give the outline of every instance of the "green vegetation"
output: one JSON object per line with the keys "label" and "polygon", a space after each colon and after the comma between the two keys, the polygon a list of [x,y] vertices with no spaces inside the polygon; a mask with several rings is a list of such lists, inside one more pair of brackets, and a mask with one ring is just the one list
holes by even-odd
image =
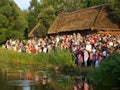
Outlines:
{"label": "green vegetation", "polygon": [[110,55],[111,56],[107,58],[102,61],[100,66],[99,68],[89,67],[77,67],[74,65],[74,61],[72,59],[71,53],[65,50],[57,50],[54,52],[53,50],[51,53],[47,53],[31,54],[17,52],[10,50],[4,50],[0,48],[0,62],[9,65],[14,65],[19,67],[19,65],[24,66],[28,66],[33,67],[35,66],[40,68],[41,66],[41,70],[43,68],[51,69],[52,67],[55,71],[59,69],[60,72],[66,75],[69,75],[74,77],[74,75],[77,76],[86,76],[94,83],[96,83],[100,85],[116,85],[120,83],[120,54],[116,52]]}
{"label": "green vegetation", "polygon": [[118,52],[114,52],[114,53],[110,55],[111,56],[107,58],[102,62],[100,67],[95,69],[92,71],[91,72],[89,76],[90,79],[95,83],[97,83],[101,85],[118,85],[120,82],[120,54]]}
{"label": "green vegetation", "polygon": [[14,2],[15,1],[9,0],[1,0],[0,3],[0,44],[10,38],[17,39],[24,39],[24,33],[27,28],[28,28],[27,21],[26,21],[24,13],[22,12]]}
{"label": "green vegetation", "polygon": [[0,62],[9,64],[22,65],[27,65],[38,66],[36,65],[43,67],[49,67],[47,68],[54,66],[60,67],[63,66],[68,66],[72,65],[73,61],[72,63],[72,58],[71,53],[65,50],[58,50],[54,52],[48,53],[40,53],[34,54],[30,53],[32,54],[24,53],[17,52],[10,50],[4,50],[0,48]]}
{"label": "green vegetation", "polygon": [[25,68],[30,67],[34,69],[34,67],[42,69],[50,69],[50,71],[56,71],[54,72],[58,71],[66,75],[68,75],[69,73],[69,75],[74,77],[74,75],[77,76],[81,76],[79,75],[85,76],[89,73],[88,72],[92,70],[94,68],[90,67],[76,67],[76,65],[75,64],[72,56],[71,53],[65,50],[61,50],[59,49],[55,51],[53,51],[49,53],[35,53],[37,54],[30,53],[32,54],[24,53],[16,52],[12,50],[3,50],[1,47],[0,49],[0,63],[3,63],[8,66],[13,67],[20,67],[24,69]]}
{"label": "green vegetation", "polygon": [[6,40],[10,38],[15,39],[25,39],[28,37],[28,33],[38,24],[39,24],[38,31],[39,36],[45,36],[47,33],[48,29],[58,15],[59,14],[63,12],[70,12],[93,6],[95,6],[103,4],[107,4],[111,5],[112,9],[111,13],[113,13],[113,16],[119,20],[118,18],[120,18],[120,1],[118,0],[31,0],[30,5],[28,9],[23,11],[17,6],[13,0],[1,0],[0,3],[0,44],[1,44],[6,41]]}
{"label": "green vegetation", "polygon": [[111,5],[112,10],[111,13],[113,13],[113,17],[114,15],[117,19],[120,18],[120,9],[119,11],[120,1],[118,0],[39,0],[41,1],[35,0],[31,0],[30,7],[29,7],[27,15],[28,15],[29,31],[31,31],[34,26],[38,23],[41,25],[38,27],[38,31],[39,35],[44,36],[47,34],[47,30],[48,30],[50,26],[58,15],[59,14],[63,12],[70,12],[82,9],[103,4],[107,4]]}
{"label": "green vegetation", "polygon": [[112,12],[114,17],[118,19],[119,22],[120,20],[117,18],[120,18],[120,0],[111,0],[110,4],[112,8]]}
{"label": "green vegetation", "polygon": [[[120,0],[31,0],[29,9],[23,11],[18,8],[17,4],[15,4],[13,0],[0,0],[0,44],[1,44],[10,38],[15,39],[26,39],[28,34],[36,24],[39,24],[38,31],[39,35],[44,37],[47,33],[47,31],[50,26],[58,15],[59,14],[63,12],[70,12],[93,6],[104,4],[108,4],[111,5],[112,9],[111,13],[113,13],[113,16],[119,20],[120,16]],[[64,74],[67,74],[73,75],[77,75],[79,76],[82,71],[84,75],[90,71],[89,77],[93,82],[104,85],[115,85],[119,83],[120,83],[120,55],[116,52],[112,54],[102,62],[100,67],[99,68],[81,67],[83,68],[74,67],[74,63],[72,58],[71,53],[65,50],[59,50],[53,51],[50,53],[43,53],[33,54],[21,53],[10,50],[4,50],[0,48],[0,62],[3,63],[7,63],[5,64],[20,66],[18,65],[34,66],[47,67],[47,68],[51,67],[55,67],[55,69],[58,69],[58,67],[61,67],[61,71],[63,68]]]}

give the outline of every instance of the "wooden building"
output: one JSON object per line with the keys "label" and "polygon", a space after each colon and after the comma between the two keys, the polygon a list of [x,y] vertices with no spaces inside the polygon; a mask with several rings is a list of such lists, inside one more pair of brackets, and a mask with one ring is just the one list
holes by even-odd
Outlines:
{"label": "wooden building", "polygon": [[58,15],[56,19],[51,26],[48,31],[48,34],[58,34],[63,33],[76,32],[76,31],[81,33],[82,34],[99,33],[120,33],[120,23],[119,23],[115,20],[111,14],[110,7],[109,5],[104,5],[106,4],[103,5],[92,7],[85,9],[84,9],[77,11],[66,13],[62,13]]}
{"label": "wooden building", "polygon": [[40,24],[38,22],[36,25],[31,31],[28,35],[29,38],[34,37],[38,37],[39,36],[38,33],[38,28]]}

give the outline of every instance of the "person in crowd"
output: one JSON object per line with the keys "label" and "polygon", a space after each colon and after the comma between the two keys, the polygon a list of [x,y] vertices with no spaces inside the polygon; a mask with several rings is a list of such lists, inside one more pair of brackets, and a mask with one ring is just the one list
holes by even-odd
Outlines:
{"label": "person in crowd", "polygon": [[80,52],[77,56],[78,60],[78,66],[81,67],[83,62],[83,58]]}
{"label": "person in crowd", "polygon": [[100,52],[97,52],[96,54],[95,63],[95,67],[99,67],[101,60],[102,57],[101,56]]}
{"label": "person in crowd", "polygon": [[93,52],[90,52],[89,63],[90,66],[92,66],[94,61],[92,60],[94,60],[93,55],[94,55]]}
{"label": "person in crowd", "polygon": [[[90,65],[97,61],[98,63],[98,60],[96,59],[94,60],[94,57],[98,57],[96,53],[97,53],[99,50],[101,54],[103,58],[103,59],[107,57],[113,52],[119,48],[120,48],[120,41],[118,41],[120,37],[120,35],[114,35],[106,34],[108,35],[102,34],[94,34],[86,35],[82,37],[80,34],[81,33],[72,33],[74,34],[69,34],[61,35],[51,36],[43,38],[39,37],[41,38],[34,37],[36,38],[31,38],[27,40],[15,40],[11,39],[7,40],[5,44],[2,45],[2,47],[3,49],[12,50],[19,52],[28,53],[48,53],[53,50],[55,52],[57,48],[69,50],[73,55],[77,53],[81,53],[82,52],[81,56],[83,57],[84,66],[88,66],[88,61],[90,64]],[[78,57],[74,57],[77,59],[78,59]],[[90,61],[92,61],[93,59],[93,62]],[[77,64],[78,66],[78,61]],[[79,64],[81,65],[80,62]]]}
{"label": "person in crowd", "polygon": [[84,50],[84,65],[87,66],[88,65],[87,62],[88,64],[89,55],[88,51],[85,49]]}

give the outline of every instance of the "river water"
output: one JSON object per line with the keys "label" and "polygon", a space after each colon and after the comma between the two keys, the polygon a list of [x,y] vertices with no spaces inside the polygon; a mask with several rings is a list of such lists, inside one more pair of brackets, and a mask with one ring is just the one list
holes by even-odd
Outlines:
{"label": "river water", "polygon": [[[37,67],[38,68],[34,67],[19,67],[15,66],[9,67],[5,65],[1,64],[3,65],[0,65],[0,90],[116,90],[120,90],[120,88],[110,87],[96,86],[95,86],[84,77],[83,79],[83,76],[73,76],[75,77],[68,75],[70,74],[66,75],[65,75],[61,73],[57,72],[53,72],[49,70],[45,69],[41,69]],[[76,89],[74,88],[78,88],[78,82],[80,82],[79,85],[81,85],[81,89]],[[90,88],[88,89],[84,89],[86,85],[86,87]]]}

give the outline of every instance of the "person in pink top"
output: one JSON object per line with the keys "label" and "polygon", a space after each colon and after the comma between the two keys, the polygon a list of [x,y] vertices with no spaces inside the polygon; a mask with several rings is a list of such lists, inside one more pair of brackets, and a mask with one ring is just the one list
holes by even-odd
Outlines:
{"label": "person in pink top", "polygon": [[87,66],[87,62],[89,57],[89,54],[87,50],[85,48],[84,50],[84,65]]}
{"label": "person in pink top", "polygon": [[81,54],[79,53],[77,57],[78,57],[78,66],[80,66],[80,68],[83,62],[83,58]]}

